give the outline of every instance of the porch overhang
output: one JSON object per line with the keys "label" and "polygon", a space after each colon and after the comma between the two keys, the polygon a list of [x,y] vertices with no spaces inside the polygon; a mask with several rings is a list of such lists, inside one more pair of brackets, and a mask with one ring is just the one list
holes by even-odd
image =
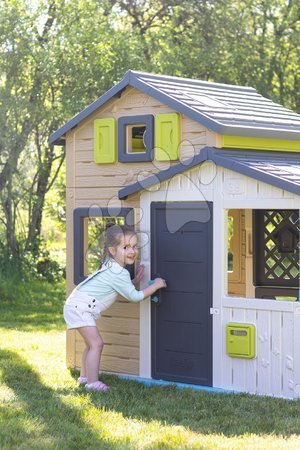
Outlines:
{"label": "porch overhang", "polygon": [[154,174],[142,180],[120,189],[118,194],[120,200],[124,200],[129,196],[168,180],[177,175],[190,170],[206,161],[210,161],[220,166],[281,189],[285,190],[294,194],[300,195],[300,158],[299,154],[290,152],[278,152],[231,149],[220,149],[212,147],[206,147],[201,149],[200,153],[167,169]]}

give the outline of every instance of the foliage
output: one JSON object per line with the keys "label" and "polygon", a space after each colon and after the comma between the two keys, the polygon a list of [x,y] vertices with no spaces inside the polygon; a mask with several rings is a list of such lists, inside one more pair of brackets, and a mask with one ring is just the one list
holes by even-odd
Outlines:
{"label": "foliage", "polygon": [[59,261],[59,258],[54,258],[50,253],[43,242],[41,245],[41,249],[38,259],[30,252],[24,253],[23,258],[19,259],[14,258],[5,251],[0,252],[0,280],[3,279],[2,281],[7,279],[7,283],[3,282],[2,290],[11,282],[12,292],[10,297],[8,291],[5,293],[0,289],[0,298],[2,302],[6,298],[12,298],[14,294],[14,282],[17,286],[20,281],[24,282],[39,281],[45,280],[49,282],[61,282],[66,276],[66,271],[64,261]]}
{"label": "foliage", "polygon": [[[299,80],[300,41],[300,3],[295,0],[233,0],[229,2],[225,0],[63,0],[3,0],[0,4],[0,177],[0,220],[1,252],[6,252],[10,257],[23,259],[28,251],[38,258],[40,251],[41,235],[47,242],[56,238],[47,228],[47,220],[63,231],[63,202],[61,193],[64,186],[62,178],[56,184],[64,163],[64,147],[49,145],[49,135],[67,120],[97,98],[123,77],[128,69],[140,70],[256,87],[260,93],[296,111],[300,111]],[[53,191],[59,197],[53,200]]]}
{"label": "foliage", "polygon": [[9,281],[1,278],[0,288],[2,301],[0,305],[0,446],[2,450],[19,449],[60,449],[64,450],[76,448],[101,449],[150,449],[250,449],[257,448],[280,449],[299,449],[300,402],[273,398],[246,395],[222,394],[186,389],[178,389],[173,386],[159,387],[148,387],[136,382],[123,380],[111,375],[104,375],[103,379],[111,388],[107,394],[96,393],[88,394],[76,386],[76,373],[67,371],[65,364],[65,326],[61,315],[64,299],[64,283],[57,284],[35,281],[20,283],[13,282],[7,289],[11,298],[3,297],[3,285]]}

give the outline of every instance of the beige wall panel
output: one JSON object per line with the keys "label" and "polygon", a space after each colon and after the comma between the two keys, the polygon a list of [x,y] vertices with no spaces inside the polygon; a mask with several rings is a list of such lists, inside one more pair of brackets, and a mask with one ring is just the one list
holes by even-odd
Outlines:
{"label": "beige wall panel", "polygon": [[127,318],[125,321],[124,318],[116,317],[107,317],[103,315],[98,322],[99,330],[106,332],[111,332],[113,329],[117,333],[130,333],[138,335],[139,333],[139,320],[132,318]]}
{"label": "beige wall panel", "polygon": [[[114,206],[110,200],[111,200],[111,198],[107,198],[105,199],[100,199],[96,200],[94,199],[90,201],[86,199],[84,199],[76,200],[75,204],[75,208],[82,207],[92,207],[96,206],[103,207],[103,208],[109,206],[113,207]],[[139,206],[138,202],[132,199],[124,201],[118,203],[117,207],[121,207],[119,206],[125,207],[138,208]]]}
{"label": "beige wall panel", "polygon": [[105,315],[106,317],[110,316],[126,318],[134,318],[138,319],[139,317],[139,304],[131,303],[128,301],[124,301],[120,300],[116,302],[110,307],[110,308],[105,311]]}
{"label": "beige wall panel", "polygon": [[[111,356],[101,359],[101,371],[105,372],[109,372],[121,374],[138,375],[139,371],[139,364],[138,360],[122,358]],[[79,369],[81,364],[81,353],[76,353],[75,367]]]}
{"label": "beige wall panel", "polygon": [[137,347],[128,347],[123,345],[117,346],[119,345],[112,345],[106,344],[104,348],[102,356],[106,358],[114,356],[122,358],[126,358],[130,360],[139,360],[139,348]]}
{"label": "beige wall panel", "polygon": [[[97,118],[113,117],[117,119],[125,115],[156,114],[159,112],[164,113],[174,112],[171,108],[148,96],[147,97],[146,101],[133,103],[130,99],[135,97],[127,95],[127,88],[119,99],[115,99],[111,101],[109,105],[108,104],[98,110],[79,125],[76,131],[76,139],[86,139],[93,136],[93,121]],[[143,98],[144,94],[141,94],[139,91],[135,90],[136,94],[134,94],[136,98],[140,96]]]}
{"label": "beige wall panel", "polygon": [[[101,358],[102,360],[107,357],[116,356],[116,357],[129,359],[138,360],[139,358],[139,348],[137,347],[128,347],[124,345],[112,345],[105,343]],[[80,356],[85,348],[85,345],[82,341],[77,344],[76,352],[77,351]]]}
{"label": "beige wall panel", "polygon": [[[139,349],[139,335],[120,333],[116,333],[111,331],[109,332],[103,332],[100,328],[101,335],[105,344],[111,347],[114,345],[119,346],[125,346],[130,348]],[[84,342],[82,338],[79,334],[73,331],[69,333],[71,338],[72,333],[74,334],[73,337],[75,344],[81,352],[84,348]]]}
{"label": "beige wall panel", "polygon": [[73,254],[73,211],[75,206],[74,197],[74,190],[70,188],[66,188],[66,238],[67,236],[66,243],[66,266],[67,288],[67,294],[69,294],[73,288],[73,259],[74,261]]}
{"label": "beige wall panel", "polygon": [[138,90],[139,89],[132,88],[131,90],[125,91],[124,95],[121,97],[121,101],[117,104],[117,106],[124,107],[151,107],[164,106],[163,104],[154,98]]}
{"label": "beige wall panel", "polygon": [[75,207],[83,206],[87,207],[91,206],[110,207],[138,207],[139,205],[138,200],[132,198],[131,196],[129,200],[122,201],[118,199],[118,195],[119,187],[112,187],[110,188],[81,188],[76,190],[76,198]]}
{"label": "beige wall panel", "polygon": [[192,134],[206,135],[207,131],[208,131],[206,127],[205,127],[201,124],[191,119],[186,116],[182,115],[182,126],[183,134],[189,134],[194,135]]}
{"label": "beige wall panel", "polygon": [[113,116],[117,119],[124,116],[131,116],[140,115],[151,114],[155,116],[157,114],[170,113],[174,112],[174,110],[165,105],[159,104],[155,105],[157,106],[142,106],[122,107],[118,106],[116,111]]}
{"label": "beige wall panel", "polygon": [[76,162],[75,171],[76,177],[79,176],[108,175],[128,175],[128,181],[130,181],[130,175],[135,175],[144,172],[151,173],[155,173],[159,170],[163,170],[170,167],[170,163],[161,163],[156,161],[147,163],[121,163],[102,165],[98,165],[93,162]]}
{"label": "beige wall panel", "polygon": [[118,190],[120,189],[116,187],[102,188],[97,188],[91,187],[89,188],[77,188],[76,191],[76,200],[84,199],[89,200],[95,200],[110,199],[113,197],[118,195]]}
{"label": "beige wall panel", "polygon": [[74,133],[70,133],[67,135],[66,142],[66,169],[67,167],[66,176],[66,186],[74,186],[75,174],[75,158],[74,137]]}
{"label": "beige wall panel", "polygon": [[[139,334],[133,334],[121,332],[117,333],[113,330],[105,332],[100,329],[101,335],[105,344],[110,345],[114,344],[120,346],[125,346],[137,348],[139,347]],[[74,336],[75,342],[77,346],[81,346],[81,348],[84,348],[84,343],[83,339],[79,333],[75,331]]]}
{"label": "beige wall panel", "polygon": [[114,176],[110,175],[104,176],[80,177],[77,177],[76,181],[77,185],[78,188],[82,188],[99,187],[115,187],[119,189],[124,186],[124,181],[126,176],[125,174],[121,176]]}
{"label": "beige wall panel", "polygon": [[[89,138],[83,139],[77,139],[76,142],[77,153],[82,152],[82,153],[86,153],[93,152],[94,148],[94,137],[92,134]],[[78,157],[77,158],[78,160]]]}
{"label": "beige wall panel", "polygon": [[101,365],[101,369],[105,372],[109,372],[121,374],[136,375],[140,374],[139,373],[139,360],[117,358],[119,357],[117,357],[110,356],[105,358],[106,359],[102,361]]}
{"label": "beige wall panel", "polygon": [[105,344],[126,345],[124,346],[139,348],[139,335],[122,333],[115,333],[111,330],[110,332],[105,332],[100,329],[101,335]]}
{"label": "beige wall panel", "polygon": [[82,142],[84,140],[88,140],[94,137],[94,127],[93,125],[94,119],[91,119],[91,115],[87,120],[79,124],[76,130],[76,152],[78,149],[78,143]]}
{"label": "beige wall panel", "polygon": [[164,170],[170,167],[170,163],[166,162],[157,162],[157,161],[146,163],[123,163],[110,164],[104,165],[96,164],[92,161],[86,162],[77,161],[75,167],[75,176],[97,176],[105,174],[106,175],[124,175],[124,174],[128,176],[128,185],[133,180],[135,175],[145,172],[149,174],[158,172],[156,171]]}
{"label": "beige wall panel", "polygon": [[[76,162],[89,162],[94,160],[94,152],[93,148],[85,149],[84,151],[80,146],[80,151],[79,149],[76,153]],[[103,165],[102,166],[103,168]]]}
{"label": "beige wall panel", "polygon": [[[186,135],[186,136],[182,142],[182,145],[185,145],[186,143],[190,143],[198,147],[202,147],[206,145],[206,136],[199,135],[193,134],[195,135],[187,134]],[[199,152],[200,151],[195,152],[198,154]]]}
{"label": "beige wall panel", "polygon": [[[74,146],[74,133],[72,132],[68,134],[66,141],[66,160],[67,174],[66,203],[66,267],[67,287],[66,285],[67,295],[71,292],[74,286],[73,283],[73,212],[75,205],[75,192],[73,188],[74,184],[75,176]],[[70,346],[68,351],[69,353]]]}

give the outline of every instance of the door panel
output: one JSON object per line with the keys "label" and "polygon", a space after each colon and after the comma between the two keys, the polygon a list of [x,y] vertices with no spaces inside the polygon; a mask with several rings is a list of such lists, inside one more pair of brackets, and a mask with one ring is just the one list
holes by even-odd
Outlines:
{"label": "door panel", "polygon": [[212,385],[212,322],[210,311],[212,304],[212,204],[205,202],[160,202],[151,204],[151,247],[152,277],[157,273],[167,280],[167,287],[156,294],[159,298],[159,302],[151,304],[152,328],[152,377],[161,379],[207,385]]}

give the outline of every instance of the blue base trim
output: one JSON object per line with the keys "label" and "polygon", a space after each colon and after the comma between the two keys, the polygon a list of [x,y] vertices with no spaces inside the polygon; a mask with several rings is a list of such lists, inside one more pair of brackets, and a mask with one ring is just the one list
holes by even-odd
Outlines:
{"label": "blue base trim", "polygon": [[214,393],[228,394],[239,393],[239,392],[231,390],[227,390],[219,388],[191,384],[175,382],[160,380],[144,378],[137,377],[124,375],[116,375],[121,379],[138,382],[150,387],[151,386],[175,386],[180,389],[191,389],[200,391],[204,391]]}

